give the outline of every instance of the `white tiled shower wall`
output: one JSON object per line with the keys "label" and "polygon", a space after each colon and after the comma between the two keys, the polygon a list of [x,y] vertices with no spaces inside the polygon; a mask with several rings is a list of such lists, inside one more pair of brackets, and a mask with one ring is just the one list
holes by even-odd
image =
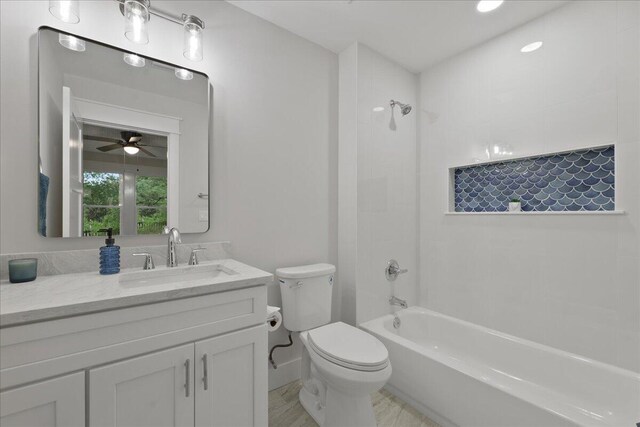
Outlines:
{"label": "white tiled shower wall", "polygon": [[[420,172],[419,189],[420,211],[420,305],[537,342],[640,372],[640,2],[584,1],[572,2],[528,24],[423,72],[420,77]],[[627,211],[624,215],[448,216],[448,167],[470,163],[483,157],[487,144],[510,144],[515,156],[549,152],[616,143],[616,209]],[[520,53],[520,47],[538,40],[545,42],[540,50],[527,54]]]}
{"label": "white tiled shower wall", "polygon": [[[357,324],[393,312],[387,301],[392,292],[414,305],[417,301],[417,245],[416,116],[417,76],[358,42],[340,54],[340,88],[339,219],[339,238],[340,280],[343,291],[342,311],[344,320]],[[392,284],[385,279],[384,270],[390,258],[396,258],[402,267],[410,271],[401,276]],[[411,104],[414,109],[409,115],[402,117],[397,106],[393,114],[388,101],[392,99]]]}

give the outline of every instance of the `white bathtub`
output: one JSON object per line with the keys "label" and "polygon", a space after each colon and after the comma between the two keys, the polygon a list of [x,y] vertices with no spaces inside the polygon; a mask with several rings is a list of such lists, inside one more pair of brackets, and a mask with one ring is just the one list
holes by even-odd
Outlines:
{"label": "white bathtub", "polygon": [[387,386],[394,393],[443,425],[478,426],[606,426],[635,427],[640,421],[640,374],[629,371],[483,327],[419,307],[412,307],[398,312],[401,324],[398,330],[394,329],[392,314],[362,324],[361,328],[377,336],[388,348],[393,370],[392,376]]}

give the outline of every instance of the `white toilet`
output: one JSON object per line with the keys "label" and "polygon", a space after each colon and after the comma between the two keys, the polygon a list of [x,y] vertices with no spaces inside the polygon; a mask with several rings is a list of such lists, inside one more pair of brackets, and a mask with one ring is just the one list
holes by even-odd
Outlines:
{"label": "white toilet", "polygon": [[385,346],[373,336],[357,328],[341,322],[330,323],[333,282],[335,267],[329,264],[316,264],[304,266],[277,269],[276,274],[281,288],[284,326],[290,331],[299,332],[303,346],[301,379],[304,383],[299,395],[300,403],[321,427],[370,427],[376,425],[370,394],[382,388],[391,375],[391,366]]}

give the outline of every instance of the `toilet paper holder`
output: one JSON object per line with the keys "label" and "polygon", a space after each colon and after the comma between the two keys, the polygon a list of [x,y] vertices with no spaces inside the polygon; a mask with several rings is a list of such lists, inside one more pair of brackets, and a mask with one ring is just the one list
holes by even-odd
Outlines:
{"label": "toilet paper holder", "polygon": [[280,307],[271,306],[267,306],[267,316],[266,321],[270,327],[275,327],[281,319],[280,308]]}
{"label": "toilet paper holder", "polygon": [[268,322],[271,327],[277,326],[276,325],[278,322],[278,318],[275,314],[267,318],[267,324]]}

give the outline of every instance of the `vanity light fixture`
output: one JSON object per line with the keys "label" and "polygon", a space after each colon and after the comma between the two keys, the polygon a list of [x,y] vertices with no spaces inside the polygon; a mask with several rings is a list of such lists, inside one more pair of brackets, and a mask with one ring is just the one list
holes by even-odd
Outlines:
{"label": "vanity light fixture", "polygon": [[133,145],[125,145],[123,148],[126,153],[130,155],[134,155],[138,153],[140,150],[137,146]]}
{"label": "vanity light fixture", "polygon": [[204,22],[195,16],[183,14],[182,16],[184,24],[184,38],[183,55],[188,59],[195,61],[202,61],[203,55],[202,32],[204,28]]}
{"label": "vanity light fixture", "polygon": [[477,11],[481,12],[482,13],[486,13],[494,10],[501,6],[503,2],[503,0],[482,0],[478,2],[476,7]]}
{"label": "vanity light fixture", "polygon": [[146,62],[144,58],[132,53],[124,53],[123,58],[125,63],[126,63],[134,67],[144,67]]}
{"label": "vanity light fixture", "polygon": [[523,53],[529,53],[534,51],[542,47],[543,43],[542,41],[538,41],[528,44],[523,47],[519,50]]}
{"label": "vanity light fixture", "polygon": [[58,39],[59,37],[59,43],[64,47],[70,50],[80,52],[84,52],[86,48],[85,41],[71,35],[60,33]]}
{"label": "vanity light fixture", "polygon": [[126,38],[135,43],[140,44],[147,44],[149,41],[147,26],[149,19],[149,14],[150,0],[124,0],[125,33]]}
{"label": "vanity light fixture", "polygon": [[68,23],[75,24],[80,21],[79,8],[79,0],[49,0],[49,12],[55,17],[63,22]]}
{"label": "vanity light fixture", "polygon": [[185,69],[179,68],[175,68],[175,76],[180,79],[185,81],[192,80],[193,78],[193,73],[190,71]]}
{"label": "vanity light fixture", "polygon": [[205,26],[204,21],[193,15],[183,14],[179,16],[174,15],[151,6],[150,0],[115,0],[119,5],[120,10],[125,18],[125,36],[130,40],[136,43],[145,44],[149,43],[149,37],[147,27],[151,14],[182,26],[184,35],[183,54],[185,57],[193,61],[201,61],[203,58],[203,37],[202,33]]}

